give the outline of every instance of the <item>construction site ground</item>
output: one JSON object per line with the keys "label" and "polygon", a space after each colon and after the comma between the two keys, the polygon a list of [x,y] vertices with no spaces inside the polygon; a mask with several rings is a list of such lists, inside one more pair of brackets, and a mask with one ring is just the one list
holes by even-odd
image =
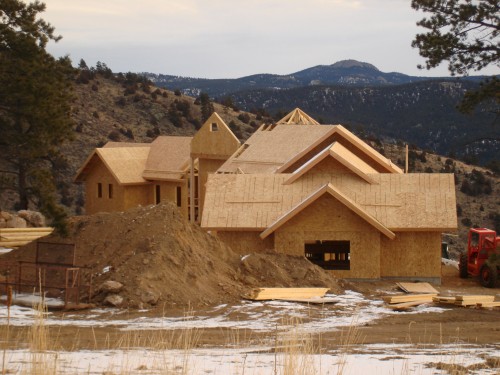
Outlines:
{"label": "construction site ground", "polygon": [[[429,303],[402,311],[391,310],[382,299],[383,295],[401,293],[394,281],[350,282],[336,279],[305,259],[271,252],[237,255],[215,238],[186,222],[170,204],[151,207],[143,207],[123,213],[103,214],[76,218],[72,224],[69,241],[76,243],[78,265],[93,268],[95,285],[92,301],[97,307],[81,311],[50,311],[43,315],[43,325],[46,329],[49,353],[56,353],[59,362],[58,373],[142,373],[134,370],[143,368],[152,370],[144,373],[157,373],[144,351],[164,357],[159,351],[167,350],[169,368],[190,349],[190,363],[197,363],[197,370],[179,371],[185,373],[215,373],[268,374],[277,366],[277,356],[290,348],[312,348],[308,353],[324,370],[303,373],[359,373],[361,364],[381,370],[369,373],[387,373],[387,365],[396,373],[403,373],[409,362],[418,367],[416,373],[451,373],[446,366],[457,362],[470,373],[497,373],[500,369],[500,309],[478,309]],[[24,371],[31,345],[29,332],[38,320],[34,308],[13,306],[9,309],[0,306],[0,328],[3,348],[7,349],[6,362],[15,372]],[[259,287],[307,287],[329,287],[329,295],[337,303],[317,305],[279,301],[249,301],[240,297],[249,289]],[[434,287],[443,295],[489,294],[500,300],[500,288],[484,289],[476,279],[460,279],[454,265],[442,265],[442,284]],[[105,294],[99,286],[110,279],[122,283],[123,305],[116,307],[104,305]],[[33,248],[27,247],[0,256],[0,261],[32,260]],[[339,371],[338,357],[349,355],[349,371]],[[127,370],[111,368],[114,360],[123,365],[124,350],[128,353]],[[296,343],[285,342],[290,335],[296,338]],[[229,369],[220,366],[228,363],[234,365]],[[80,367],[70,367],[68,363],[78,363]]]}

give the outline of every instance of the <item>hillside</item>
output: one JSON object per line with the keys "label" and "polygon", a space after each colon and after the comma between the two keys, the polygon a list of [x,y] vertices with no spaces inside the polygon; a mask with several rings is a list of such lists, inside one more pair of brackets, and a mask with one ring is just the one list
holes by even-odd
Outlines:
{"label": "hillside", "polygon": [[[80,213],[84,204],[82,186],[72,183],[76,172],[94,148],[100,147],[109,141],[134,142],[151,142],[159,135],[193,135],[202,124],[201,106],[195,98],[159,88],[149,84],[139,77],[130,73],[115,78],[111,76],[107,78],[101,74],[76,77],[74,84],[74,100],[72,106],[72,116],[74,132],[73,140],[62,145],[61,149],[68,162],[68,166],[58,165],[62,180],[58,182],[62,203],[73,213]],[[216,103],[212,103],[215,110],[231,128],[237,137],[243,140],[247,138],[260,123],[253,114],[233,110]],[[16,198],[12,193],[4,193],[0,198],[0,209],[13,210]]]}
{"label": "hillside", "polygon": [[462,159],[474,160],[480,163],[487,163],[493,160],[500,160],[500,140],[498,136],[498,119],[495,112],[498,106],[494,104],[481,106],[473,115],[463,115],[456,108],[466,91],[477,87],[475,83],[466,81],[445,80],[447,81],[429,81],[394,86],[362,87],[327,86],[311,86],[282,90],[257,90],[240,92],[232,95],[233,102],[241,108],[248,110],[255,108],[263,108],[272,113],[279,111],[285,112],[298,106],[314,117],[326,123],[340,123],[375,135],[380,138],[398,139],[443,155],[455,155]]}

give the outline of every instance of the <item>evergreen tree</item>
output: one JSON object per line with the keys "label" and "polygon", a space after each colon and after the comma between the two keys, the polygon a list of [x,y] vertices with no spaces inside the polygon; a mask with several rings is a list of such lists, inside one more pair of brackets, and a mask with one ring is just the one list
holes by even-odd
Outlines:
{"label": "evergreen tree", "polygon": [[[500,6],[498,0],[412,0],[411,5],[414,9],[429,13],[430,17],[421,20],[416,24],[429,30],[425,33],[417,34],[411,46],[418,48],[421,56],[426,58],[425,68],[430,69],[436,67],[444,61],[448,61],[448,69],[452,75],[466,75],[471,71],[478,71],[490,65],[498,65],[500,58]],[[489,98],[495,98],[498,105],[500,98],[498,94],[500,88],[500,81],[494,77],[484,82],[477,92],[468,93],[460,107],[462,111],[469,112],[480,102]]]}
{"label": "evergreen tree", "polygon": [[206,93],[201,93],[199,98],[200,98],[201,111],[202,117],[202,121],[203,123],[211,116],[214,111],[214,107],[212,103],[208,94]]}
{"label": "evergreen tree", "polygon": [[0,0],[0,150],[0,173],[1,179],[0,190],[14,190],[18,196],[18,209],[27,209],[31,204],[40,209],[61,230],[64,226],[65,212],[57,202],[56,185],[60,174],[64,172],[66,165],[65,161],[59,150],[60,145],[72,136],[72,125],[70,117],[71,83],[70,79],[74,71],[68,58],[55,59],[44,50],[49,40],[58,41],[60,37],[54,35],[54,28],[48,23],[38,18],[38,14],[45,10],[45,5],[37,1],[27,4],[19,0]]}

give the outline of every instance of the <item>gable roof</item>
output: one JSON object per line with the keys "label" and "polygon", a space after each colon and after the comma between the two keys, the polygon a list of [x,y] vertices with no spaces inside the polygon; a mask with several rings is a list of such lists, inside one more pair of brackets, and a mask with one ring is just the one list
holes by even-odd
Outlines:
{"label": "gable roof", "polygon": [[245,173],[273,173],[284,163],[298,153],[327,134],[331,131],[331,126],[303,125],[299,126],[277,125],[264,126],[258,128],[237,151],[219,168],[218,172],[225,173],[233,173],[239,168]]}
{"label": "gable roof", "polygon": [[159,136],[151,143],[148,158],[142,175],[144,179],[151,180],[181,180],[185,174],[185,167],[189,164],[190,156],[190,146],[192,137],[172,136]]}
{"label": "gable roof", "polygon": [[289,179],[284,182],[286,184],[292,183],[306,173],[311,170],[322,161],[329,157],[333,158],[345,167],[369,183],[373,183],[373,181],[368,174],[377,173],[377,171],[339,143],[336,142],[329,146],[306,163],[293,172]]}
{"label": "gable roof", "polygon": [[403,170],[386,158],[365,142],[341,125],[327,126],[331,129],[329,132],[309,145],[298,153],[294,155],[276,170],[276,173],[282,173],[291,172],[308,161],[313,156],[314,150],[322,144],[332,144],[335,140],[347,148],[360,159],[362,159],[365,163],[369,163],[380,172],[389,173],[403,173]]}
{"label": "gable roof", "polygon": [[286,116],[279,120],[276,124],[297,125],[319,125],[321,124],[300,109],[295,107],[295,109],[286,115]]}
{"label": "gable roof", "polygon": [[102,162],[120,185],[128,185],[143,184],[147,182],[141,175],[145,167],[150,148],[148,147],[134,147],[108,147],[95,149],[87,159],[77,173],[75,178],[75,182],[84,182],[89,173],[97,163]]}
{"label": "gable roof", "polygon": [[221,159],[226,159],[230,156],[240,147],[241,143],[231,130],[225,123],[221,117],[215,112],[214,112],[196,133],[191,142],[191,157],[196,158]]}
{"label": "gable roof", "polygon": [[343,194],[343,193],[330,183],[327,183],[316,190],[278,218],[261,233],[260,238],[264,239],[291,219],[322,196],[328,194],[332,196],[347,207],[356,214],[378,230],[390,239],[395,239],[395,234],[382,224],[375,218],[367,212],[358,204]]}
{"label": "gable roof", "polygon": [[291,174],[214,174],[208,176],[204,206],[201,222],[203,228],[215,230],[264,230],[279,218],[325,184],[330,183],[340,192],[358,205],[367,213],[391,231],[426,230],[431,231],[454,230],[457,226],[455,188],[453,174],[379,174],[369,174],[375,183],[369,184],[352,174],[308,174],[291,184],[284,184]]}
{"label": "gable roof", "polygon": [[403,171],[389,160],[341,125],[303,125],[299,126],[277,125],[263,125],[233,154],[229,158],[219,169],[219,173],[235,173],[238,168],[245,173],[291,173],[306,163],[324,149],[335,142],[340,143],[353,154],[380,173],[403,173]]}

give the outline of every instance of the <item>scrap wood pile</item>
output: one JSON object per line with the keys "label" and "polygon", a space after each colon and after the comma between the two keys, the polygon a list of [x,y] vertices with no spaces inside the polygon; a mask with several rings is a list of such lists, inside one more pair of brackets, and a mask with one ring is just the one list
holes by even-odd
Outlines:
{"label": "scrap wood pile", "polygon": [[[489,295],[465,295],[447,296],[439,295],[437,290],[427,283],[397,283],[398,287],[408,293],[406,294],[388,295],[381,297],[386,303],[389,308],[396,310],[405,310],[419,305],[432,303],[466,307],[489,308],[500,307],[500,301],[495,301],[495,296]],[[423,292],[421,293],[414,293],[416,292]]]}
{"label": "scrap wood pile", "polygon": [[324,297],[327,292],[328,292],[329,288],[255,288],[243,295],[243,298],[256,301],[269,300],[277,300],[315,304],[335,303],[337,301],[333,298]]}

